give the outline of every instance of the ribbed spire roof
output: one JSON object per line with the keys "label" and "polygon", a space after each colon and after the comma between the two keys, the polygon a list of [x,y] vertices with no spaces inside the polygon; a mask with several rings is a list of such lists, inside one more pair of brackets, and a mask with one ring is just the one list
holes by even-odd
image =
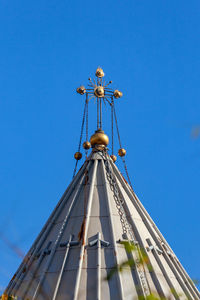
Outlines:
{"label": "ribbed spire roof", "polygon": [[[179,261],[139,200],[125,180],[108,154],[106,148],[101,150],[94,147],[92,152],[70,184],[19,268],[6,289],[5,294],[17,296],[17,299],[48,300],[99,300],[110,299],[121,300],[142,299],[153,293],[161,298],[180,299],[200,299],[199,293]],[[125,265],[122,272],[116,271],[108,281],[106,277],[112,273],[113,268],[128,260],[133,262],[132,267]],[[129,251],[127,244],[132,247],[134,251]]]}

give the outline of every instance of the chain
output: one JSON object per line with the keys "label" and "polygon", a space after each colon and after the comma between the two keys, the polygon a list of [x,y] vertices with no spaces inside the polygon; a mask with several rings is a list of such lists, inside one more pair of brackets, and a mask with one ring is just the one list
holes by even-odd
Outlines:
{"label": "chain", "polygon": [[[81,144],[82,140],[83,132],[84,127],[85,119],[87,104],[87,96],[86,99],[84,109],[83,117],[82,121],[81,130],[80,138],[78,148],[78,152],[80,152]],[[73,174],[73,179],[76,173],[78,162],[78,160],[76,160],[76,162]]]}
{"label": "chain", "polygon": [[122,147],[119,131],[118,124],[117,120],[116,113],[114,105],[114,100],[113,103],[113,109],[114,115],[116,126],[119,143],[121,149]]}
{"label": "chain", "polygon": [[112,156],[114,153],[114,129],[113,122],[114,124],[113,120],[113,116],[114,102],[112,97],[111,102],[111,127],[112,141]]}
{"label": "chain", "polygon": [[122,157],[122,161],[124,165],[124,167],[128,181],[129,185],[131,188],[134,193],[132,185],[128,172],[126,162],[124,158],[125,157]]}
{"label": "chain", "polygon": [[[86,141],[88,141],[88,94],[86,94]],[[85,150],[86,159],[87,159],[88,153],[88,149]]]}
{"label": "chain", "polygon": [[86,141],[88,141],[88,95],[86,95]]}
{"label": "chain", "polygon": [[121,193],[118,187],[116,179],[113,175],[113,173],[108,159],[106,155],[105,156],[105,161],[106,175],[112,191],[114,195],[114,198],[117,210],[120,217],[120,220],[122,227],[123,234],[124,238],[128,238],[127,233],[129,233],[130,237],[130,239],[134,241],[135,239],[130,225],[126,217],[126,214],[124,210],[123,205],[124,201],[123,201]]}
{"label": "chain", "polygon": [[[126,162],[124,157],[121,157],[124,167],[125,171],[128,181],[130,188],[131,186],[132,192],[133,190],[133,189],[131,181],[129,176],[127,167]],[[121,141],[120,137],[118,125],[116,113],[114,105],[114,101],[113,103],[113,107],[114,115],[116,126],[119,143],[121,149],[122,147]]]}

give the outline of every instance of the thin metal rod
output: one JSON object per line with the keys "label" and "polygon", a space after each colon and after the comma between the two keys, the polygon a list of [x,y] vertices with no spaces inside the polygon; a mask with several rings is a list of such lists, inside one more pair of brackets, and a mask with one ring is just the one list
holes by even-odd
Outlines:
{"label": "thin metal rod", "polygon": [[83,260],[85,247],[85,240],[87,236],[89,223],[90,219],[91,210],[93,197],[94,185],[95,180],[96,176],[98,160],[95,160],[94,163],[93,172],[91,178],[90,189],[88,199],[88,204],[86,209],[85,222],[85,229],[82,243],[80,251],[79,262],[76,279],[74,294],[74,296],[73,300],[77,300],[78,299],[78,295],[80,282],[81,273]]}
{"label": "thin metal rod", "polygon": [[[23,261],[18,270],[16,273],[15,281],[13,281],[11,285],[7,288],[6,293],[8,294],[12,292],[14,294],[16,289],[20,286],[27,272],[32,264],[33,261],[37,252],[41,247],[44,242],[56,219],[62,210],[64,205],[66,204],[66,200],[72,193],[73,192],[77,182],[79,181],[85,168],[84,169],[84,166],[78,175],[79,176],[74,178],[67,189],[63,195],[52,213],[46,223],[38,237],[33,244],[30,251],[29,252]],[[25,267],[26,268],[26,272],[24,272]]]}
{"label": "thin metal rod", "polygon": [[[114,104],[114,100],[113,103],[113,109],[114,115],[116,126],[119,143],[121,149],[122,147],[121,141],[120,137],[118,125],[116,113]],[[122,161],[124,165],[124,167],[126,174],[129,184],[133,191],[133,189],[132,184],[129,176],[127,166],[125,160],[124,156],[123,158],[122,156]]]}
{"label": "thin metal rod", "polygon": [[86,93],[86,98],[85,103],[83,116],[81,128],[81,133],[79,142],[78,151],[80,151],[81,144],[82,140],[83,131],[85,122],[85,118],[87,107],[88,97]]}
{"label": "thin metal rod", "polygon": [[181,265],[179,261],[176,257],[172,257],[172,260],[177,268],[179,272],[180,273],[182,274],[187,282],[187,286],[189,284],[191,289],[195,292],[196,296],[194,297],[199,297],[200,299],[200,294],[196,287],[190,279],[187,273],[184,269],[182,265]]}
{"label": "thin metal rod", "polygon": [[88,95],[86,95],[86,104],[87,102],[86,111],[86,141],[88,141]]}
{"label": "thin metal rod", "polygon": [[[164,253],[166,252],[164,250],[163,255],[166,261],[170,267],[173,273],[176,278],[176,279],[185,293],[187,295],[188,295],[192,294],[195,299],[196,299],[197,294],[195,292],[188,283],[188,280],[190,284],[190,280],[189,280],[182,275],[181,277],[180,272],[180,268],[178,268],[174,260],[174,258],[170,259],[168,255],[168,254]],[[198,296],[199,298],[199,295]]]}
{"label": "thin metal rod", "polygon": [[121,141],[120,137],[118,125],[116,113],[114,104],[114,100],[113,103],[113,107],[114,115],[116,126],[119,143],[121,149],[122,147]]}
{"label": "thin metal rod", "polygon": [[102,233],[98,232],[97,239],[98,239],[97,244],[97,300],[101,300],[101,234]]}
{"label": "thin metal rod", "polygon": [[104,90],[109,92],[113,94],[113,90],[112,90],[108,88],[104,87]]}
{"label": "thin metal rod", "polygon": [[113,122],[114,124],[113,119],[113,108],[114,102],[112,97],[111,99],[111,128],[112,142],[112,156],[114,153],[114,129]]}
{"label": "thin metal rod", "polygon": [[60,270],[56,285],[53,296],[52,300],[55,300],[57,296],[58,291],[62,277],[65,265],[68,257],[70,246],[71,240],[72,242],[73,235],[70,235],[69,240],[67,244],[65,253],[61,269]]}
{"label": "thin metal rod", "polygon": [[166,281],[169,286],[171,291],[173,291],[173,295],[177,300],[180,299],[175,288],[175,287],[169,277],[162,263],[156,250],[152,244],[150,240],[151,239],[147,239],[148,246],[151,247],[152,245],[152,250],[151,250],[154,257],[157,263],[161,270]]}
{"label": "thin metal rod", "polygon": [[[87,108],[88,99],[88,95],[87,94],[89,93],[86,93],[86,97],[84,109],[83,117],[82,121],[81,130],[80,138],[78,148],[78,152],[80,152],[81,145],[82,141],[83,131],[84,129],[85,119]],[[78,160],[76,160],[76,161],[73,174],[73,178],[74,178],[76,173],[78,164]]]}
{"label": "thin metal rod", "polygon": [[102,129],[102,100],[100,97],[100,129]]}
{"label": "thin metal rod", "polygon": [[121,157],[122,161],[124,165],[125,172],[128,180],[128,182],[132,190],[133,190],[133,188],[130,178],[127,167],[126,162],[124,157]]}
{"label": "thin metal rod", "polygon": [[99,128],[99,98],[97,98],[97,131]]}
{"label": "thin metal rod", "polygon": [[[118,250],[116,244],[116,239],[114,229],[112,212],[111,207],[110,201],[109,197],[108,184],[106,180],[106,172],[104,162],[105,161],[101,160],[101,165],[103,172],[103,178],[102,178],[104,182],[104,189],[106,200],[107,208],[109,217],[111,234],[112,242],[114,250],[115,255],[112,256],[115,257],[117,267],[118,265],[119,267],[118,254]],[[121,275],[119,272],[116,272],[117,281],[119,290],[119,300],[125,300],[124,295],[122,282]]]}
{"label": "thin metal rod", "polygon": [[34,281],[34,277],[38,269],[41,264],[42,260],[44,259],[44,255],[43,255],[45,251],[46,250],[48,249],[51,243],[51,241],[46,248],[40,255],[40,256],[35,266],[34,271],[34,272],[30,274],[32,276],[30,276],[31,278],[26,285],[26,289],[25,290],[22,299],[25,296],[31,285],[32,281],[32,278]]}
{"label": "thin metal rod", "polygon": [[32,300],[35,300],[37,296],[41,285],[42,285],[46,272],[47,272],[52,260],[57,247],[62,237],[67,224],[69,219],[69,217],[74,206],[75,202],[75,201],[78,197],[76,196],[79,194],[82,187],[82,183],[84,178],[84,175],[81,180],[81,183],[75,193],[72,200],[66,215],[64,220],[60,228],[59,233],[49,256],[48,258],[45,266],[43,272],[42,272],[34,294]]}

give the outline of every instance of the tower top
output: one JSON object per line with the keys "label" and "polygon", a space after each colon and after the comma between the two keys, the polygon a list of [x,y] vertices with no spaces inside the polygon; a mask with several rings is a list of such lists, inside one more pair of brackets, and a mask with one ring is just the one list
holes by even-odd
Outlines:
{"label": "tower top", "polygon": [[103,69],[99,67],[98,67],[95,72],[96,78],[93,79],[89,78],[89,82],[86,88],[82,85],[76,89],[77,93],[81,94],[82,95],[86,94],[86,98],[88,103],[92,98],[94,98],[98,101],[96,101],[97,105],[97,130],[102,129],[102,103],[109,103],[110,106],[112,106],[114,102],[114,98],[116,99],[121,98],[123,94],[118,90],[113,90],[108,86],[113,82],[111,81],[107,82],[103,79],[105,75]]}
{"label": "tower top", "polygon": [[[76,160],[76,164],[74,174],[75,176],[78,161],[82,158],[82,154],[80,151],[84,126],[86,123],[86,140],[83,144],[83,148],[85,149],[87,159],[87,153],[90,148],[101,150],[107,149],[109,142],[108,136],[104,133],[102,121],[103,107],[107,103],[111,109],[111,158],[114,163],[117,159],[117,157],[114,153],[114,122],[116,125],[117,135],[119,142],[120,147],[118,151],[118,155],[123,158],[126,154],[126,150],[122,147],[119,132],[116,114],[115,109],[115,100],[121,98],[123,94],[118,89],[114,90],[109,87],[112,81],[107,82],[104,78],[105,74],[102,68],[98,67],[95,73],[96,78],[88,78],[89,82],[86,87],[83,85],[79,86],[76,90],[78,94],[85,96],[85,105],[81,130],[80,140],[78,150],[74,155]],[[89,140],[88,137],[88,106],[91,99],[94,99],[97,107],[96,114],[96,130]]]}

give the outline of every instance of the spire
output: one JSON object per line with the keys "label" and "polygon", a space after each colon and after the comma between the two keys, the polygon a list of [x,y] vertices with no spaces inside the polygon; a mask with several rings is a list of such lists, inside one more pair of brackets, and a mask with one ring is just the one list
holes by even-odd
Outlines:
{"label": "spire", "polygon": [[133,191],[131,187],[124,178],[108,153],[107,142],[103,143],[101,138],[101,143],[91,141],[93,149],[63,195],[34,243],[7,287],[4,296],[9,295],[10,299],[55,300],[108,300],[151,299],[147,296],[154,295],[159,299],[200,299],[200,294],[170,247]]}

